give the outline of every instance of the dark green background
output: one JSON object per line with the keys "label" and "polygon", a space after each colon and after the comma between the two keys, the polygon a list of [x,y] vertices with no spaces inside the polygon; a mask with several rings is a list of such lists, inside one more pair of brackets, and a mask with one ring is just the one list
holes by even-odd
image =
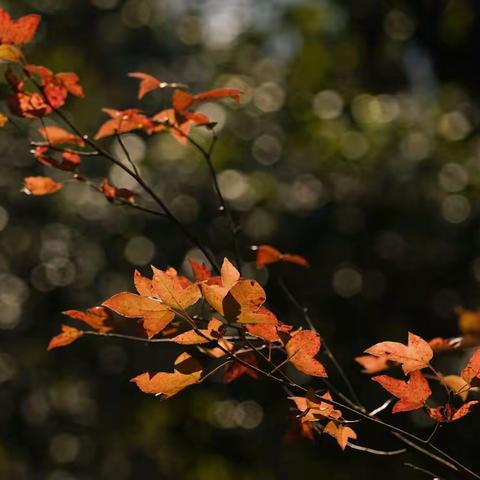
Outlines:
{"label": "dark green background", "polygon": [[[277,286],[280,273],[304,304],[310,307],[317,326],[339,358],[366,405],[375,409],[388,395],[361,373],[352,358],[377,341],[388,339],[405,341],[408,329],[424,337],[458,335],[454,306],[477,307],[480,276],[480,234],[477,204],[480,180],[479,94],[479,4],[473,0],[356,1],[248,0],[190,1],[186,0],[3,0],[0,5],[16,17],[31,11],[44,16],[36,42],[25,49],[30,62],[80,74],[87,98],[70,100],[66,109],[81,129],[93,135],[105,117],[100,109],[137,107],[154,114],[166,104],[169,96],[160,92],[136,101],[137,82],[126,73],[145,70],[163,80],[188,83],[194,92],[216,87],[238,87],[246,92],[240,107],[228,102],[201,107],[223,125],[214,160],[223,189],[241,229],[243,272],[265,282],[271,307],[283,321],[301,326],[302,320]],[[168,223],[109,205],[103,198],[76,184],[51,197],[31,198],[20,193],[23,176],[48,174],[29,154],[28,136],[38,139],[37,124],[18,119],[0,131],[0,477],[10,479],[231,479],[358,478],[428,478],[401,465],[408,460],[436,471],[426,460],[412,457],[376,457],[350,450],[342,453],[329,436],[314,443],[284,444],[289,404],[281,387],[245,378],[229,386],[213,381],[190,389],[166,403],[140,393],[128,380],[142,371],[169,368],[177,350],[87,337],[68,348],[46,353],[47,340],[59,330],[62,309],[91,307],[117,291],[131,288],[133,268],[148,272],[148,265],[181,267],[192,246]],[[231,254],[229,234],[209,182],[208,172],[197,152],[164,136],[146,138],[135,135],[125,138],[145,176],[176,213],[220,257]],[[471,466],[478,465],[478,412],[440,431],[437,442]],[[309,272],[289,266],[254,272],[250,244],[268,243],[305,256],[313,263]],[[358,444],[375,448],[398,448],[398,444],[379,429],[357,424]],[[424,414],[389,416],[385,417],[427,437],[433,427]],[[257,428],[243,428],[241,420],[222,427],[222,418],[238,418],[253,405],[264,414]],[[99,180],[111,172],[104,160],[86,160],[85,172]],[[459,371],[468,351],[444,358],[438,366],[448,374]],[[106,139],[102,145],[119,154],[116,143]]]}

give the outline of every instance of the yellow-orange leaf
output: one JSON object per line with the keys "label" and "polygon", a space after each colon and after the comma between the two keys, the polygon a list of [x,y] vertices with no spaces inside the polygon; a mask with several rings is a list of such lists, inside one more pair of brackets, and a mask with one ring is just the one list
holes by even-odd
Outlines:
{"label": "yellow-orange leaf", "polygon": [[207,343],[214,340],[218,340],[221,336],[224,329],[224,325],[223,322],[217,319],[212,319],[209,323],[207,329],[200,329],[198,332],[193,329],[181,334],[174,337],[171,340],[176,343],[187,345],[193,345]]}
{"label": "yellow-orange leaf", "polygon": [[405,374],[428,367],[433,355],[432,349],[428,343],[420,337],[409,332],[408,337],[408,346],[397,342],[386,341],[374,345],[365,351],[365,353],[396,362],[400,363]]}
{"label": "yellow-orange leaf", "polygon": [[62,347],[66,346],[72,343],[80,337],[82,336],[83,332],[72,327],[65,325],[61,325],[62,333],[59,334],[52,338],[47,348],[49,351],[55,348]]}
{"label": "yellow-orange leaf", "polygon": [[121,292],[106,300],[102,305],[122,316],[129,318],[143,318],[143,326],[149,338],[159,333],[174,319],[175,315],[168,306],[158,301],[128,292]]}
{"label": "yellow-orange leaf", "polygon": [[356,433],[349,427],[341,423],[337,422],[330,421],[326,426],[322,432],[327,433],[335,438],[340,447],[345,450],[349,439],[357,439]]}
{"label": "yellow-orange leaf", "polygon": [[197,360],[192,357],[187,353],[183,353],[176,359],[173,373],[163,372],[156,373],[152,376],[148,373],[144,373],[130,380],[136,384],[144,393],[163,395],[165,399],[171,397],[180,391],[191,385],[198,383],[202,375],[202,367]]}
{"label": "yellow-orange leaf", "polygon": [[185,277],[178,275],[175,269],[170,268],[166,272],[152,267],[153,273],[152,284],[155,295],[165,303],[173,308],[184,310],[197,302],[201,297],[201,292],[198,286]]}
{"label": "yellow-orange leaf", "polygon": [[327,377],[326,371],[322,363],[315,359],[315,355],[319,352],[321,345],[320,337],[315,332],[308,330],[304,330],[293,333],[285,347],[288,355],[289,361],[301,372],[305,374],[320,377]]}
{"label": "yellow-orange leaf", "polygon": [[0,128],[5,126],[8,122],[8,117],[5,115],[1,113],[0,114]]}
{"label": "yellow-orange leaf", "polygon": [[335,409],[331,404],[322,400],[333,400],[329,391],[320,397],[316,396],[313,390],[310,389],[307,393],[307,397],[289,397],[290,400],[294,401],[298,410],[302,413],[301,420],[303,422],[314,422],[324,418],[336,419],[340,418],[342,414],[341,411]]}
{"label": "yellow-orange leaf", "polygon": [[13,45],[0,45],[0,62],[7,62],[20,63],[23,59],[23,55],[21,50],[17,47]]}
{"label": "yellow-orange leaf", "polygon": [[35,177],[24,177],[24,183],[23,192],[29,195],[41,196],[57,192],[59,190],[64,186],[60,183],[56,182],[48,177],[39,176]]}
{"label": "yellow-orange leaf", "polygon": [[107,313],[104,308],[100,307],[93,307],[84,312],[76,310],[69,310],[62,312],[65,315],[83,322],[87,324],[97,331],[104,333],[108,332],[112,330],[112,328],[104,324],[109,317]]}
{"label": "yellow-orange leaf", "polygon": [[223,312],[225,317],[229,322],[233,322],[253,324],[263,324],[276,325],[278,321],[275,315],[269,310],[262,306],[266,299],[266,295],[264,289],[255,280],[239,280],[229,291],[222,302]]}
{"label": "yellow-orange leaf", "polygon": [[201,286],[203,294],[208,303],[218,312],[224,316],[224,312],[223,301],[231,288],[233,287],[240,278],[240,274],[227,258],[224,258],[221,269],[221,275],[216,277],[209,278],[207,282],[202,284]]}

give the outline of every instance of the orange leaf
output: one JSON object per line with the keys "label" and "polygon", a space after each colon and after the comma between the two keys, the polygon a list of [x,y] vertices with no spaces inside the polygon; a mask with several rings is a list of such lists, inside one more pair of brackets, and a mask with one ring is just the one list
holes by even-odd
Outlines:
{"label": "orange leaf", "polygon": [[24,178],[24,185],[23,190],[25,194],[39,196],[50,194],[56,192],[61,189],[63,185],[54,181],[48,177],[36,176],[38,177],[28,177]]}
{"label": "orange leaf", "polygon": [[441,352],[447,352],[459,347],[463,341],[460,337],[452,338],[448,338],[436,337],[428,341],[428,343],[432,349],[434,353]]}
{"label": "orange leaf", "polygon": [[19,45],[28,43],[33,39],[41,19],[40,15],[32,14],[26,15],[14,21],[5,10],[0,9],[0,44],[10,44]]}
{"label": "orange leaf", "polygon": [[465,403],[457,410],[448,403],[446,405],[434,408],[429,408],[428,411],[429,416],[438,422],[443,423],[449,423],[457,420],[463,417],[468,414],[473,406],[479,403],[478,401],[470,401]]}
{"label": "orange leaf", "polygon": [[65,325],[61,325],[62,332],[56,336],[52,338],[46,350],[51,350],[55,348],[62,347],[66,346],[72,343],[76,340],[83,335],[83,332],[72,327]]}
{"label": "orange leaf", "polygon": [[372,377],[373,380],[381,384],[383,388],[393,395],[400,399],[393,407],[392,412],[395,413],[413,410],[423,407],[426,401],[430,396],[432,392],[427,381],[419,370],[415,370],[410,375],[408,382],[384,375]]}
{"label": "orange leaf", "polygon": [[50,145],[54,146],[64,144],[72,144],[77,145],[83,147],[85,144],[84,140],[80,137],[67,131],[62,128],[55,126],[47,126],[39,129],[39,131],[42,136]]}
{"label": "orange leaf", "polygon": [[201,286],[203,294],[208,303],[218,312],[223,315],[224,313],[223,306],[223,302],[227,294],[232,287],[240,278],[240,274],[227,258],[224,258],[221,269],[221,277],[210,277],[207,282],[202,284]]}
{"label": "orange leaf", "polygon": [[198,286],[185,277],[177,274],[176,270],[171,268],[166,271],[159,270],[152,266],[153,273],[152,284],[155,295],[159,298],[166,304],[176,309],[184,310],[197,302],[201,297],[201,292]]}
{"label": "orange leaf", "polygon": [[340,447],[345,450],[349,439],[357,439],[356,433],[349,427],[337,422],[330,421],[326,426],[322,432],[327,433],[335,438]]}
{"label": "orange leaf", "polygon": [[303,422],[314,422],[324,418],[336,419],[340,418],[342,414],[340,410],[335,410],[331,403],[323,401],[321,400],[333,400],[329,391],[320,397],[317,396],[312,389],[309,389],[306,397],[289,397],[290,400],[294,401],[298,410],[302,413],[301,420]]}
{"label": "orange leaf", "polygon": [[254,324],[265,324],[276,325],[278,321],[275,315],[269,310],[262,306],[266,299],[266,295],[264,289],[255,280],[238,280],[235,284],[229,291],[222,302],[222,306],[225,318],[230,322],[234,322]]}
{"label": "orange leaf", "polygon": [[200,380],[203,371],[200,363],[187,353],[183,353],[175,360],[174,373],[161,372],[157,373],[151,377],[149,373],[144,373],[130,380],[137,384],[138,388],[145,393],[156,394],[160,394],[167,398],[171,397],[187,387],[196,383]]}
{"label": "orange leaf", "polygon": [[113,329],[110,327],[105,325],[105,322],[109,317],[104,308],[100,307],[93,307],[84,312],[76,310],[68,310],[61,313],[71,318],[79,320],[87,324],[97,331],[104,333],[111,331]]}
{"label": "orange leaf", "polygon": [[466,367],[461,371],[461,376],[467,383],[471,384],[474,378],[480,378],[480,348],[477,348],[469,360]]}
{"label": "orange leaf", "polygon": [[36,92],[31,94],[27,94],[19,91],[8,96],[7,100],[10,111],[19,116],[30,119],[41,118],[51,113],[52,109],[45,101],[42,95]]}
{"label": "orange leaf", "polygon": [[95,136],[96,140],[117,134],[129,132],[129,131],[141,129],[148,130],[152,127],[152,122],[143,114],[137,109],[130,109],[121,111],[110,109],[103,109],[104,112],[108,114],[111,118],[102,125]]}
{"label": "orange leaf", "polygon": [[192,269],[193,274],[196,281],[197,282],[202,282],[207,280],[211,277],[211,273],[210,271],[205,264],[201,264],[195,260],[191,258],[188,259],[188,260]]}
{"label": "orange leaf", "polygon": [[257,248],[256,264],[257,268],[261,268],[266,265],[278,262],[288,262],[297,264],[305,267],[309,267],[310,265],[306,259],[298,255],[288,254],[281,253],[280,251],[269,245],[262,245]]}
{"label": "orange leaf", "polygon": [[5,126],[8,122],[8,117],[1,113],[0,114],[0,128]]}
{"label": "orange leaf", "polygon": [[162,82],[150,75],[145,73],[140,72],[128,73],[128,77],[136,78],[141,80],[139,87],[138,98],[141,99],[148,93],[158,88],[162,89],[165,88],[187,88],[187,86],[183,84],[177,83],[172,83]]}
{"label": "orange leaf", "polygon": [[174,319],[175,315],[168,306],[158,301],[128,292],[121,292],[106,300],[102,305],[122,316],[129,318],[143,318],[143,326],[146,331],[149,338],[159,333]]}
{"label": "orange leaf", "polygon": [[141,296],[147,297],[154,296],[152,283],[151,279],[149,279],[136,270],[135,269],[134,276],[134,284],[136,289]]}
{"label": "orange leaf", "polygon": [[211,90],[194,95],[183,91],[177,90],[174,92],[172,101],[174,109],[178,112],[183,113],[193,105],[205,101],[223,98],[231,98],[239,103],[242,92],[236,89],[214,89],[216,90]]}
{"label": "orange leaf", "polygon": [[285,348],[288,355],[289,361],[301,372],[305,374],[320,377],[327,377],[326,371],[322,363],[315,359],[315,355],[319,352],[321,345],[320,337],[315,332],[308,330],[304,330],[293,333]]}
{"label": "orange leaf", "polygon": [[180,90],[175,90],[173,94],[172,104],[175,111],[182,112],[189,108],[194,102],[195,97],[191,94],[187,92]]}
{"label": "orange leaf", "polygon": [[277,325],[259,324],[248,324],[245,326],[248,332],[252,335],[256,336],[265,340],[268,342],[276,342],[282,341],[278,333],[287,333],[291,331],[293,327],[289,325],[285,324],[279,322]]}
{"label": "orange leaf", "polygon": [[376,357],[372,355],[361,355],[363,356],[358,356],[353,359],[365,368],[361,372],[369,374],[377,373],[386,369],[389,368],[389,361],[385,358],[380,357]]}
{"label": "orange leaf", "polygon": [[66,171],[72,171],[76,169],[80,164],[80,156],[77,154],[67,149],[62,153],[61,161],[58,161],[46,155],[50,149],[46,146],[37,146],[33,151],[34,157],[42,164],[53,168],[57,168]]}
{"label": "orange leaf", "polygon": [[207,343],[211,341],[218,340],[222,335],[222,331],[224,330],[224,326],[223,322],[217,319],[212,319],[208,324],[207,329],[200,329],[198,333],[193,329],[181,334],[171,338],[172,341],[179,344],[188,345],[195,345],[200,344]]}
{"label": "orange leaf", "polygon": [[397,342],[393,342],[389,341],[378,343],[366,350],[366,353],[389,360],[400,363],[405,374],[428,367],[433,354],[432,349],[428,343],[420,337],[409,332],[408,337],[408,346]]}
{"label": "orange leaf", "polygon": [[195,103],[222,98],[232,98],[236,103],[240,103],[240,97],[243,91],[236,89],[214,89],[212,90],[206,91],[195,95]]}

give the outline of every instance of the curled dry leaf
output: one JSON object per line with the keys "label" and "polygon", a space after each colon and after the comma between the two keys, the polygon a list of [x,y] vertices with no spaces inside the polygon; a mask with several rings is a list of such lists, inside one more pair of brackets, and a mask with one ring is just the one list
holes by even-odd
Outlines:
{"label": "curled dry leaf", "polygon": [[19,91],[8,96],[7,101],[8,106],[11,112],[21,117],[31,119],[36,119],[44,117],[52,112],[51,106],[46,103],[42,95],[36,92],[29,94]]}
{"label": "curled dry leaf", "polygon": [[475,351],[470,358],[468,362],[466,367],[461,371],[461,377],[470,385],[475,378],[480,378],[480,347],[475,350]]}
{"label": "curled dry leaf", "polygon": [[85,144],[84,139],[80,137],[61,128],[56,126],[47,126],[39,129],[39,132],[42,136],[48,143],[50,145],[54,146],[64,144],[79,145],[77,146],[83,147]]}
{"label": "curled dry leaf", "polygon": [[331,421],[325,426],[323,432],[328,434],[334,437],[337,441],[342,450],[345,450],[349,439],[357,439],[357,435],[354,430],[347,426],[339,422]]}
{"label": "curled dry leaf", "polygon": [[269,245],[262,245],[257,247],[256,252],[256,267],[261,268],[266,265],[279,262],[287,262],[297,264],[306,267],[310,266],[309,262],[304,258],[298,255],[290,254],[286,253],[282,253],[275,248]]}
{"label": "curled dry leaf", "polygon": [[362,373],[372,374],[377,373],[384,370],[389,368],[390,364],[386,358],[380,357],[376,357],[372,355],[361,355],[363,356],[358,356],[353,359],[363,367]]}
{"label": "curled dry leaf", "polygon": [[116,199],[120,199],[132,204],[136,203],[135,202],[135,193],[127,189],[123,188],[118,188],[110,184],[107,179],[104,179],[100,185],[100,188],[106,199],[110,201],[110,202],[114,202]]}
{"label": "curled dry leaf", "polygon": [[446,405],[434,408],[429,408],[428,411],[429,416],[438,422],[443,423],[449,423],[457,420],[463,417],[468,414],[473,406],[479,403],[478,401],[470,401],[463,404],[460,408],[456,409],[448,403]]}
{"label": "curled dry leaf", "polygon": [[327,377],[327,373],[322,363],[314,358],[320,350],[321,344],[320,337],[314,332],[310,330],[303,330],[292,334],[285,347],[287,352],[289,361],[301,372],[305,374],[320,377]]}
{"label": "curled dry leaf", "polygon": [[110,317],[103,307],[92,307],[84,312],[76,310],[68,310],[61,313],[71,318],[84,322],[95,330],[99,332],[104,333],[108,332],[112,330],[112,328],[104,324]]}
{"label": "curled dry leaf", "polygon": [[430,396],[432,392],[427,381],[420,371],[416,370],[411,373],[408,381],[406,382],[386,375],[376,376],[371,379],[381,384],[384,389],[399,399],[399,400],[393,407],[392,412],[395,413],[413,410],[423,407],[426,401]]}
{"label": "curled dry leaf", "polygon": [[326,400],[331,401],[332,399],[330,392],[326,392],[323,396],[316,396],[314,392],[311,388],[307,393],[307,397],[289,397],[290,400],[294,401],[298,410],[302,413],[301,418],[301,422],[314,422],[325,418],[332,419],[339,419],[342,415],[341,411],[335,409],[330,402],[323,401]]}
{"label": "curled dry leaf", "polygon": [[191,385],[198,383],[202,375],[203,369],[199,362],[187,353],[183,353],[176,359],[173,373],[163,372],[156,373],[152,376],[148,373],[144,373],[130,380],[135,383],[139,389],[145,393],[161,395],[165,398],[171,397],[180,391]]}
{"label": "curled dry leaf", "polygon": [[441,378],[442,383],[451,391],[456,395],[458,395],[464,402],[467,399],[470,388],[470,384],[461,377],[456,375],[448,375]]}
{"label": "curled dry leaf", "polygon": [[378,343],[367,349],[365,353],[388,360],[400,363],[405,374],[428,367],[433,354],[432,349],[428,343],[420,337],[410,332],[408,334],[408,346],[397,342],[393,342],[389,341]]}
{"label": "curled dry leaf", "polygon": [[46,146],[37,146],[32,152],[36,160],[43,165],[69,172],[73,171],[78,168],[81,162],[80,156],[71,150],[65,149],[62,153],[60,160],[54,158],[49,156],[49,148]]}
{"label": "curled dry leaf", "polygon": [[23,192],[29,195],[41,196],[57,192],[59,190],[64,186],[60,183],[56,182],[48,177],[38,176],[36,177],[28,177],[24,178],[24,183]]}
{"label": "curled dry leaf", "polygon": [[14,21],[4,9],[0,9],[0,44],[7,44],[20,45],[28,43],[32,40],[35,35],[41,19],[40,15],[32,14],[26,15],[21,17]]}
{"label": "curled dry leaf", "polygon": [[149,338],[153,337],[164,329],[174,319],[175,315],[168,306],[158,301],[128,292],[121,292],[106,300],[102,305],[122,316],[129,318],[139,318],[143,319],[143,326]]}
{"label": "curled dry leaf", "polygon": [[72,343],[76,340],[83,335],[83,332],[67,325],[61,325],[62,333],[59,334],[52,338],[47,348],[49,351],[55,348],[62,347],[66,346]]}

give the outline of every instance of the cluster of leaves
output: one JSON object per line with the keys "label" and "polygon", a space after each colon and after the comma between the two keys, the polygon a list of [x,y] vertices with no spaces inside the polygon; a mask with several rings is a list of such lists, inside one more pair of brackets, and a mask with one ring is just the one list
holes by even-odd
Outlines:
{"label": "cluster of leaves", "polygon": [[[324,379],[328,377],[326,367],[317,357],[322,354],[333,356],[310,321],[308,329],[296,328],[279,320],[266,304],[266,292],[255,279],[242,278],[238,268],[225,257],[220,270],[208,256],[209,265],[190,259],[192,278],[181,275],[173,268],[163,270],[152,267],[151,278],[135,271],[133,281],[137,293],[120,292],[86,311],[68,310],[63,314],[90,327],[85,330],[62,324],[61,332],[51,340],[48,350],[68,345],[85,335],[116,336],[152,342],[178,344],[182,349],[169,372],[140,373],[131,380],[143,392],[168,398],[222,370],[224,381],[228,383],[245,374],[257,379],[263,376],[281,383],[295,406],[294,429],[302,436],[313,438],[313,432],[324,432],[334,437],[343,450],[358,436],[344,416],[344,410],[370,419],[361,403],[344,395]],[[70,72],[55,73],[46,67],[27,64],[21,46],[32,40],[40,21],[37,15],[29,15],[15,21],[4,10],[0,10],[0,60],[11,63],[5,74],[11,91],[7,102],[12,114],[41,123],[38,132],[43,140],[32,142],[32,154],[41,165],[71,173],[73,180],[85,182],[105,196],[111,202],[138,207],[136,193],[113,185],[106,179],[99,184],[83,176],[80,171],[83,159],[93,156],[103,157],[120,166],[135,179],[163,210],[157,213],[167,216],[195,243],[195,239],[145,183],[132,163],[131,168],[107,153],[88,136],[81,133],[60,111],[69,96],[83,97],[84,93],[77,74]],[[456,421],[468,414],[477,401],[466,401],[469,393],[476,390],[480,374],[480,348],[475,351],[459,375],[441,375],[431,364],[435,353],[442,354],[462,345],[477,345],[479,313],[459,310],[463,340],[436,338],[428,342],[410,332],[407,345],[396,342],[380,342],[366,350],[366,355],[355,358],[368,373],[375,373],[397,366],[409,377],[405,380],[386,375],[377,375],[371,378],[397,399],[392,413],[405,412],[423,408],[434,421],[441,423]],[[110,118],[96,131],[95,140],[115,136],[121,143],[121,134],[137,130],[149,135],[166,131],[182,144],[192,141],[189,130],[195,126],[212,130],[215,126],[206,115],[193,109],[202,102],[226,98],[239,102],[241,91],[233,89],[216,89],[197,94],[189,93],[184,84],[163,82],[145,73],[136,72],[129,75],[140,80],[138,99],[157,89],[172,89],[171,107],[149,116],[137,108],[123,110],[103,109]],[[307,260],[295,254],[283,253],[268,244],[256,248],[256,262],[258,269],[279,262],[309,267]],[[26,177],[24,192],[34,195],[43,195],[60,190],[64,185],[48,177]],[[289,364],[305,375],[319,379],[328,388],[322,392],[295,383],[284,368]],[[444,387],[448,399],[439,406],[428,405],[433,394],[428,380],[438,382]],[[116,317],[132,320],[139,332],[136,337],[129,337],[116,327]],[[54,114],[65,122],[69,130],[56,125],[45,125],[45,117]],[[208,162],[212,162],[209,151],[196,144]],[[224,202],[214,174],[213,181],[223,208]],[[429,368],[429,377],[421,372]],[[293,395],[292,388],[303,395]],[[1,117],[0,126],[8,120]],[[334,367],[343,373],[335,361]]]}

